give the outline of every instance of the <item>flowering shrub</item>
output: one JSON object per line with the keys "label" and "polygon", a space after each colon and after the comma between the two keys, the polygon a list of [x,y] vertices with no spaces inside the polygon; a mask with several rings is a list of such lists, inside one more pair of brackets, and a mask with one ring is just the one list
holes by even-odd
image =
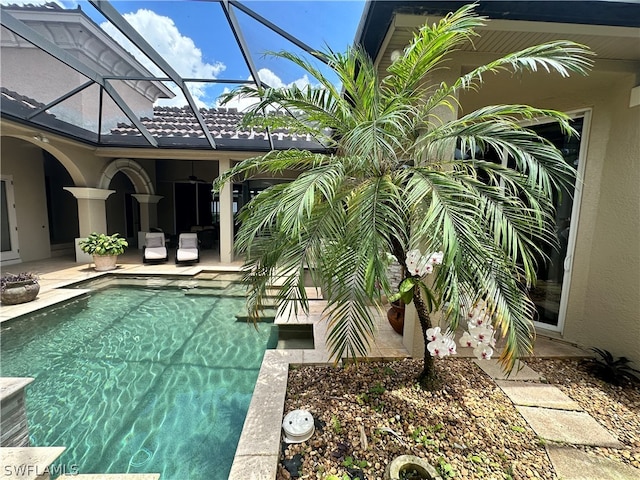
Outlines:
{"label": "flowering shrub", "polygon": [[431,306],[436,301],[430,291],[422,281],[422,277],[433,272],[435,266],[441,264],[443,259],[443,252],[436,252],[426,255],[422,255],[418,248],[407,252],[405,264],[412,276],[404,279],[399,286],[399,292],[388,299],[392,302],[401,299],[406,305],[412,301],[413,297],[414,288],[418,286],[422,287],[427,295],[427,300]]}
{"label": "flowering shrub", "polygon": [[479,302],[469,311],[468,316],[467,327],[468,331],[463,334],[459,341],[460,345],[473,348],[474,355],[480,359],[490,359],[493,354],[493,347],[495,347],[495,334],[494,329],[491,323],[491,317],[485,302]]}
{"label": "flowering shrub", "polygon": [[[491,315],[487,304],[482,301],[474,305],[467,314],[467,329],[459,340],[460,346],[473,348],[474,355],[479,359],[490,359],[494,353],[495,341],[495,332],[491,322]],[[426,293],[430,292],[422,283],[422,277],[432,273],[435,266],[442,264],[443,258],[443,252],[436,252],[423,256],[419,250],[415,249],[407,252],[405,265],[412,276],[403,280],[399,288],[399,293],[392,298],[401,298],[406,303],[410,302],[416,285],[424,286]],[[453,332],[449,330],[443,333],[440,327],[435,327],[427,330],[427,337],[429,341],[426,347],[431,356],[441,358],[457,353]]]}

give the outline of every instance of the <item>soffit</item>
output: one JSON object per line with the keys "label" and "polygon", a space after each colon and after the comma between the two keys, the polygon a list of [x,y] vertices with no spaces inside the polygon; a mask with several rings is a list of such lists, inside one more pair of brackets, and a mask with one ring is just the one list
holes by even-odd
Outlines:
{"label": "soffit", "polygon": [[[9,10],[11,14],[48,40],[81,59],[99,73],[105,75],[113,74],[126,77],[152,77],[151,73],[116,42],[104,34],[100,28],[77,10]],[[162,82],[146,82],[126,80],[127,83],[153,101],[159,98],[171,98],[175,95]],[[34,46],[9,30],[2,27],[1,47],[34,48]]]}
{"label": "soffit", "polygon": [[[480,36],[473,39],[473,43],[464,44],[459,51],[500,55],[510,53],[537,44],[558,40],[569,40],[586,45],[596,53],[596,64],[613,61],[638,63],[640,69],[640,29],[629,27],[619,27],[519,21],[499,20],[487,21],[487,27],[478,29]],[[401,14],[396,14],[383,44],[383,54],[378,60],[379,66],[384,70],[390,63],[390,52],[404,49],[410,42],[415,31],[423,24],[437,22],[439,18],[435,17]]]}

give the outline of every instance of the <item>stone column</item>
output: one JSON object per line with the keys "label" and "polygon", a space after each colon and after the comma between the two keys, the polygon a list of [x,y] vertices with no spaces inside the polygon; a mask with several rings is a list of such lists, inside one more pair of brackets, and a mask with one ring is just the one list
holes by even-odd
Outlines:
{"label": "stone column", "polygon": [[93,232],[102,233],[107,233],[106,207],[105,200],[116,190],[112,190],[84,187],[64,187],[64,189],[70,192],[77,200],[78,208],[79,230],[80,237],[76,239],[76,259],[77,263],[87,263],[92,261],[92,257],[81,251],[78,245],[79,241],[85,238]]}
{"label": "stone column", "polygon": [[140,205],[140,230],[138,233],[138,249],[142,249],[144,244],[145,234],[150,231],[150,228],[157,227],[157,204],[164,196],[145,194],[133,194],[132,196],[137,200]]}
{"label": "stone column", "polygon": [[[233,184],[231,181],[226,183],[219,194],[220,202],[220,260],[223,264],[233,262],[234,232],[233,205]],[[219,174],[221,175],[231,168],[232,163],[230,159],[221,159],[219,162]]]}

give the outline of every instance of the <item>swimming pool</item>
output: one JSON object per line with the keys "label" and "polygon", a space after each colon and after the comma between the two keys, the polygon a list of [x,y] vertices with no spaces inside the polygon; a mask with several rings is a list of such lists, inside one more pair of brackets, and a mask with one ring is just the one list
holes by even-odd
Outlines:
{"label": "swimming pool", "polygon": [[154,279],[118,280],[64,305],[26,317],[7,322],[2,326],[2,376],[30,376],[36,379],[27,389],[27,412],[32,446],[66,446],[67,450],[56,463],[69,469],[76,464],[80,473],[159,472],[163,480],[227,479],[265,349],[276,347],[278,330],[271,324],[262,324],[258,330],[235,316],[244,310],[244,288],[223,277],[202,282]]}

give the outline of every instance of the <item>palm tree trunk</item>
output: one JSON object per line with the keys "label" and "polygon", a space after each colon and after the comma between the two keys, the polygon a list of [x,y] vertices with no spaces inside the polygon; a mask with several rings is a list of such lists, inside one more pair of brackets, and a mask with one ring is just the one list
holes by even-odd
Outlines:
{"label": "palm tree trunk", "polygon": [[424,347],[424,353],[423,357],[424,363],[423,369],[418,378],[420,385],[427,390],[434,390],[438,385],[434,360],[427,349],[427,344],[429,341],[427,337],[427,330],[432,327],[430,315],[426,306],[421,296],[421,292],[419,287],[415,287],[414,292],[413,301],[417,312],[423,337]]}
{"label": "palm tree trunk", "polygon": [[[419,384],[424,388],[428,390],[432,390],[437,388],[438,384],[434,360],[429,353],[426,347],[428,342],[427,331],[432,325],[429,312],[421,296],[420,287],[415,286],[413,300],[418,316],[423,337],[424,349],[424,354],[423,358],[424,362],[423,370],[418,377]],[[402,267],[403,265],[404,273],[403,277],[406,278],[412,274],[405,268],[406,258],[404,250],[400,242],[394,241],[391,249]]]}

